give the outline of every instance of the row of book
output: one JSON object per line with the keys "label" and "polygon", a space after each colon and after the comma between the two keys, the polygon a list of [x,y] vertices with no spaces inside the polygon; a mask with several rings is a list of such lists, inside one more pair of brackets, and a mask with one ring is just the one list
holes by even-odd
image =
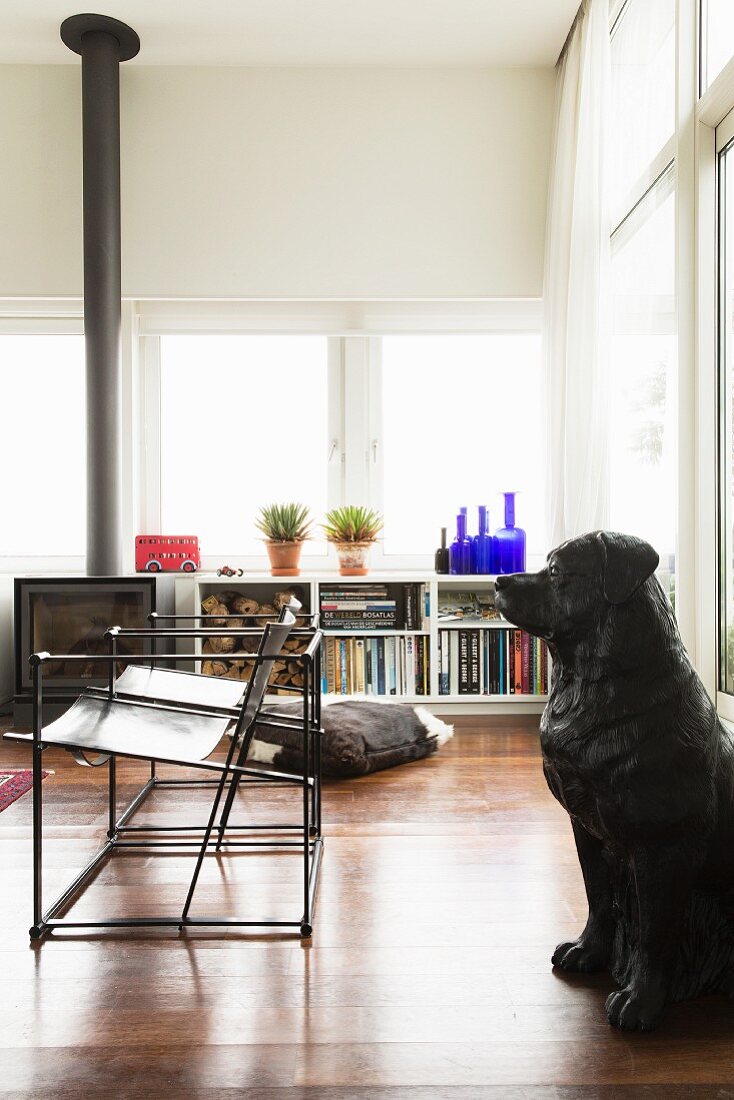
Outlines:
{"label": "row of book", "polygon": [[347,695],[356,694],[398,696],[403,695],[426,695],[430,694],[429,647],[429,636],[408,634],[389,637],[345,638],[328,637],[324,639],[322,658],[322,690],[326,693]]}
{"label": "row of book", "polygon": [[409,631],[425,629],[429,614],[427,585],[423,583],[401,584],[353,584],[339,583],[338,585],[320,586],[320,622],[323,629],[365,631],[404,629]]}
{"label": "row of book", "polygon": [[479,694],[484,695],[546,695],[548,691],[548,652],[545,643],[521,630],[510,627],[481,629],[446,629],[438,631],[439,653],[439,695]]}

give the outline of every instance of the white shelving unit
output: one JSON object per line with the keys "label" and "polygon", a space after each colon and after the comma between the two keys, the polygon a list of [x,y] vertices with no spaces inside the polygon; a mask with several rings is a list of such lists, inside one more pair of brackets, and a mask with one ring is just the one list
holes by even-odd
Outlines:
{"label": "white shelving unit", "polygon": [[[310,610],[318,609],[318,585],[339,582],[347,584],[371,583],[398,584],[427,584],[431,613],[427,630],[395,630],[360,632],[342,630],[324,631],[325,635],[370,637],[379,636],[423,635],[430,637],[430,660],[431,692],[428,696],[406,695],[395,697],[396,701],[422,703],[437,713],[496,714],[527,713],[541,713],[547,697],[539,695],[439,695],[438,690],[438,629],[461,629],[460,623],[438,622],[436,614],[441,590],[480,591],[487,588],[496,577],[488,575],[457,576],[436,574],[431,572],[374,572],[364,577],[342,577],[338,572],[304,573],[296,577],[273,577],[267,572],[251,572],[241,577],[223,577],[203,572],[175,577],[175,606],[177,614],[197,614],[201,612],[201,600],[218,589],[241,591],[257,598],[259,593],[297,587],[302,589]],[[465,623],[465,628],[491,629],[508,625],[501,621]]]}

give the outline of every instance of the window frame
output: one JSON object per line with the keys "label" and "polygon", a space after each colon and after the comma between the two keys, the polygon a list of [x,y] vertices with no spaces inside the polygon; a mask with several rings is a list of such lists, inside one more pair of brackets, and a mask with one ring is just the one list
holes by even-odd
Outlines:
{"label": "window frame", "polygon": [[722,620],[721,551],[721,384],[720,329],[719,322],[720,226],[718,157],[722,146],[723,132],[720,128],[734,109],[734,57],[706,88],[704,78],[705,4],[702,0],[695,7],[695,29],[698,36],[696,94],[690,131],[695,153],[694,194],[690,201],[692,225],[696,240],[694,253],[695,291],[696,434],[695,507],[696,595],[696,661],[699,672],[722,717],[734,720],[734,697],[721,690]]}
{"label": "window frame", "polygon": [[[140,350],[139,388],[142,443],[138,455],[141,491],[140,521],[150,530],[160,530],[161,507],[160,424],[160,338],[169,334],[322,334],[328,338],[329,356],[328,508],[351,502],[382,510],[384,475],[381,416],[381,336],[398,334],[541,333],[542,299],[478,299],[458,302],[308,302],[288,303],[258,302],[141,302],[139,316]],[[372,552],[371,569],[392,572],[433,569],[434,548],[423,554],[385,555],[379,540]],[[326,543],[316,543],[324,548],[320,554],[303,554],[303,573],[337,571],[336,553]],[[231,555],[226,563],[249,572],[266,570],[265,555]],[[202,556],[202,570],[214,570],[224,563],[209,555]]]}
{"label": "window frame", "polygon": [[[648,162],[645,168],[626,193],[611,209],[611,228],[610,237],[613,241],[614,236],[634,210],[645,198],[675,161],[677,152],[677,118],[674,130]],[[610,5],[610,42],[612,43],[625,18],[635,4],[645,0],[614,0]],[[675,85],[677,90],[679,82],[679,60],[680,40],[678,22],[680,3],[676,15],[676,33],[677,37]]]}
{"label": "window frame", "polygon": [[[612,256],[628,231],[634,232],[638,216],[658,189],[663,188],[669,175],[675,203],[675,297],[672,320],[677,340],[676,400],[677,404],[677,510],[674,577],[676,600],[676,616],[682,637],[691,652],[696,645],[694,618],[696,603],[694,565],[695,555],[690,534],[683,530],[682,517],[694,508],[694,487],[686,466],[689,450],[694,444],[695,437],[692,419],[684,403],[686,392],[692,390],[694,369],[692,349],[686,345],[693,323],[693,309],[687,311],[681,307],[687,289],[693,295],[693,285],[685,286],[685,260],[692,255],[693,239],[685,224],[685,217],[691,215],[693,195],[690,179],[693,169],[693,151],[681,121],[693,98],[685,91],[691,75],[695,78],[697,63],[686,52],[686,29],[695,28],[695,0],[677,0],[675,18],[675,90],[676,96],[673,132],[653,155],[628,192],[610,211],[610,241]],[[645,0],[615,0],[610,5],[610,42],[634,5]],[[667,315],[660,314],[663,327]],[[612,331],[617,327],[613,318]]]}
{"label": "window frame", "polygon": [[731,457],[730,422],[729,414],[732,380],[727,374],[726,335],[725,331],[726,285],[726,240],[724,159],[729,153],[734,160],[734,106],[715,128],[716,218],[716,296],[715,312],[716,340],[717,440],[716,454],[717,468],[717,621],[718,625],[717,668],[717,710],[728,719],[734,719],[734,693],[726,691],[727,621],[725,570],[727,549],[731,552],[726,535],[729,513],[725,500],[729,481],[725,467],[727,457]]}

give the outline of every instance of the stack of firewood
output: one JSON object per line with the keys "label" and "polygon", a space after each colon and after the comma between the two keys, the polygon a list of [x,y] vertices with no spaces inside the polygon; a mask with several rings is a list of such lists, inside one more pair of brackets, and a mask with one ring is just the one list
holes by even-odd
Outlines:
{"label": "stack of firewood", "polygon": [[[274,593],[272,604],[261,604],[255,599],[240,592],[222,591],[203,600],[201,606],[209,624],[219,630],[229,627],[256,627],[261,631],[268,622],[277,622],[281,608],[295,595],[290,589]],[[209,658],[202,662],[201,670],[203,674],[249,681],[255,662],[242,660],[238,655],[255,653],[260,639],[256,636],[239,637],[226,635],[204,639],[201,652]],[[301,664],[293,659],[293,655],[303,651],[309,642],[303,638],[288,638],[279,657],[275,662],[269,683],[273,686],[304,686]],[[298,625],[307,625],[308,619],[300,615],[297,620]],[[242,615],[244,619],[228,620],[227,615]]]}

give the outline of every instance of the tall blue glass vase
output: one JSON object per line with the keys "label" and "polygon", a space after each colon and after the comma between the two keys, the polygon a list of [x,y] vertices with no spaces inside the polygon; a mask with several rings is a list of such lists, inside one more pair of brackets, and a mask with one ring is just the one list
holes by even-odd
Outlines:
{"label": "tall blue glass vase", "polygon": [[486,506],[480,505],[478,509],[478,534],[472,538],[472,574],[487,574],[492,572],[493,547],[494,539],[489,533],[489,514]]}
{"label": "tall blue glass vase", "polygon": [[471,572],[471,541],[466,535],[467,519],[465,512],[460,512],[456,517],[457,530],[456,537],[449,549],[449,566],[451,574],[466,575]]}
{"label": "tall blue glass vase", "polygon": [[526,536],[525,531],[515,525],[515,492],[505,492],[503,496],[505,501],[505,525],[494,533],[497,544],[496,567],[495,572],[504,574],[524,572],[526,567]]}

